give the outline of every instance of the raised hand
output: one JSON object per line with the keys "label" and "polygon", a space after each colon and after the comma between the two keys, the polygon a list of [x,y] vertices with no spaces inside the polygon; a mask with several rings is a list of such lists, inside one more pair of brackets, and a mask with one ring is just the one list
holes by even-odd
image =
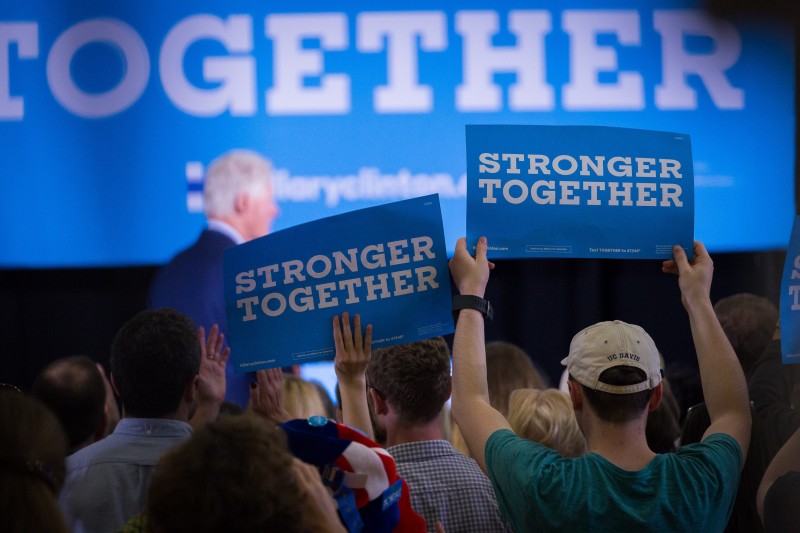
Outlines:
{"label": "raised hand", "polygon": [[336,352],[334,363],[336,374],[340,382],[363,379],[371,356],[372,325],[367,325],[363,341],[362,337],[360,315],[356,313],[352,332],[350,325],[348,312],[343,312],[340,325],[339,315],[333,317],[333,333]]}
{"label": "raised hand", "polygon": [[689,261],[683,248],[677,245],[673,247],[674,259],[663,261],[662,271],[679,275],[679,284],[681,291],[682,301],[685,307],[701,301],[710,300],[710,291],[713,275],[713,262],[704,245],[700,241],[695,241],[693,250],[694,258]]}
{"label": "raised hand", "polygon": [[336,351],[334,366],[339,384],[342,414],[342,422],[361,431],[370,437],[374,438],[369,412],[365,373],[371,357],[372,325],[368,325],[362,341],[362,336],[360,315],[356,314],[354,318],[354,326],[351,333],[349,316],[346,311],[341,318],[341,324],[338,315],[333,318],[333,334]]}
{"label": "raised hand", "polygon": [[489,272],[495,265],[487,260],[487,241],[485,237],[480,238],[476,246],[476,254],[473,258],[467,250],[466,240],[463,236],[457,242],[454,255],[449,264],[451,275],[461,294],[483,297],[489,278]]}
{"label": "raised hand", "polygon": [[201,359],[197,394],[198,404],[203,402],[223,404],[226,393],[226,383],[225,370],[230,354],[230,347],[224,347],[224,335],[220,331],[216,323],[209,332],[208,339],[205,338],[205,331],[203,327],[198,328],[198,336],[201,347]]}
{"label": "raised hand", "polygon": [[283,374],[280,368],[271,368],[273,369],[261,370],[256,371],[257,382],[251,384],[250,397],[250,409],[261,416],[268,420],[279,423],[287,421],[291,419],[291,415],[286,411],[283,405],[283,399],[282,386]]}
{"label": "raised hand", "polygon": [[215,420],[218,416],[220,407],[224,401],[226,393],[226,381],[225,370],[230,354],[230,347],[223,348],[224,342],[224,337],[216,324],[211,329],[207,340],[205,334],[205,330],[202,326],[198,328],[197,333],[201,349],[200,365],[196,393],[196,402],[197,408],[189,423],[196,429],[205,423]]}

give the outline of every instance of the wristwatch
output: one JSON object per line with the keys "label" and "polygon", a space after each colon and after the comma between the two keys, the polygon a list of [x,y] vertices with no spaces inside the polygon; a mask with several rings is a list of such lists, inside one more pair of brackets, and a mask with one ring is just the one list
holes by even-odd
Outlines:
{"label": "wristwatch", "polygon": [[463,309],[473,309],[477,310],[490,319],[493,319],[494,310],[490,302],[480,297],[472,295],[455,295],[452,299],[452,309],[454,314],[454,318],[457,316],[457,312]]}

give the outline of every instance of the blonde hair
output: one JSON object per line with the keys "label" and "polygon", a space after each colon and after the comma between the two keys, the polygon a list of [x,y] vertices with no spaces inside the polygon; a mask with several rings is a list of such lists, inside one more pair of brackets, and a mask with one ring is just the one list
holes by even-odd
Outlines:
{"label": "blonde hair", "polygon": [[[509,408],[509,397],[514,390],[526,388],[539,389],[545,389],[548,385],[546,378],[539,372],[526,352],[518,346],[512,343],[504,341],[493,341],[486,344],[487,382],[490,404],[507,419]],[[445,426],[446,434],[452,445],[458,450],[467,456],[471,455],[458,426],[450,415],[450,423]]]}
{"label": "blonde hair", "polygon": [[572,406],[567,394],[557,389],[517,389],[510,394],[508,420],[515,434],[548,447],[567,457],[579,457],[587,452],[586,441],[577,424]]}
{"label": "blonde hair", "polygon": [[320,416],[327,417],[328,415],[317,387],[311,383],[299,377],[291,375],[284,375],[282,384],[283,404],[288,413],[294,418],[308,418],[312,416]]}

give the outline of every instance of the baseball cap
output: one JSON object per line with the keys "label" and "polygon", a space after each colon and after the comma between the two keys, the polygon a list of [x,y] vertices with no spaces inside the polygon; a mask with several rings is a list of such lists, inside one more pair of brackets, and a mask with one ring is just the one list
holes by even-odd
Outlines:
{"label": "baseball cap", "polygon": [[[616,320],[597,323],[584,329],[574,336],[571,342],[569,355],[560,362],[566,366],[570,375],[581,384],[595,390],[616,394],[627,394],[652,389],[662,381],[662,373],[659,353],[652,339],[641,327]],[[644,381],[629,385],[614,385],[601,382],[600,375],[606,370],[617,366],[629,366],[641,369],[646,377]]]}

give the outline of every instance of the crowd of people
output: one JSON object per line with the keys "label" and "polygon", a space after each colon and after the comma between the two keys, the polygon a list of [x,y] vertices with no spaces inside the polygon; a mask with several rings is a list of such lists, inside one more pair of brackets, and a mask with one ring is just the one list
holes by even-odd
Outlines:
{"label": "crowd of people", "polygon": [[[712,260],[701,242],[695,243],[692,261],[678,245],[662,270],[676,277],[694,341],[701,386],[698,405],[686,405],[679,399],[693,397],[665,374],[665,363],[651,337],[640,327],[620,321],[599,322],[577,333],[564,352],[565,378],[553,389],[526,352],[508,342],[485,342],[483,297],[494,266],[486,257],[488,243],[481,237],[472,256],[461,238],[450,263],[451,276],[461,294],[473,296],[474,305],[460,305],[451,347],[442,337],[372,350],[372,327],[365,317],[344,312],[331,320],[338,394],[335,405],[322,388],[282,368],[232,376],[220,304],[222,279],[207,287],[202,280],[219,274],[222,249],[264,234],[277,211],[270,197],[269,164],[256,154],[233,152],[211,165],[206,195],[210,227],[190,250],[181,254],[157,278],[150,298],[154,308],[138,313],[119,330],[111,347],[109,373],[84,356],[59,360],[42,370],[30,394],[0,388],[0,529],[7,531],[140,532],[205,531],[449,531],[796,531],[800,523],[800,417],[796,408],[797,370],[781,364],[778,312],[766,299],[742,294],[711,304]],[[188,270],[198,293],[173,287]]]}

